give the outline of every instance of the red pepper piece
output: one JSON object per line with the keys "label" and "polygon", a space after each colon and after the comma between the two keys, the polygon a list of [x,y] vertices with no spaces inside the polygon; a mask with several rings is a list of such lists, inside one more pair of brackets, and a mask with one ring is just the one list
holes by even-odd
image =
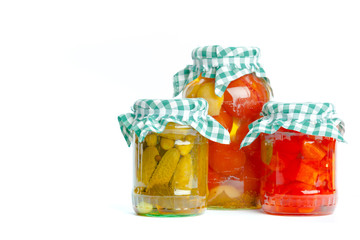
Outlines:
{"label": "red pepper piece", "polygon": [[292,135],[291,139],[285,139],[285,138],[281,140],[276,140],[275,144],[275,148],[279,151],[290,154],[294,154],[295,156],[299,154],[301,150],[301,144],[298,140],[297,142],[298,139],[293,136]]}
{"label": "red pepper piece", "polygon": [[302,195],[317,194],[318,192],[316,189],[316,187],[314,185],[308,184],[301,182],[296,181],[292,182],[283,186],[281,190],[283,194],[292,195]]}
{"label": "red pepper piece", "polygon": [[269,175],[265,177],[265,180],[262,180],[262,191],[267,192],[267,194],[271,195],[274,194],[281,194],[284,192],[280,190],[282,189],[282,187],[284,184],[285,183],[283,174],[280,172],[273,171],[270,175]]}
{"label": "red pepper piece", "polygon": [[308,165],[303,162],[301,162],[298,173],[296,177],[296,180],[310,185],[315,186],[319,172],[315,169]]}
{"label": "red pepper piece", "polygon": [[[291,158],[293,159],[289,159],[286,163],[285,169],[282,172],[284,176],[285,181],[286,183],[291,182],[296,180],[297,174],[299,170],[300,162],[301,159],[297,158]],[[291,156],[293,156],[292,154]]]}
{"label": "red pepper piece", "polygon": [[321,146],[324,151],[328,154],[334,152],[335,150],[335,148],[336,140],[332,138],[326,137],[324,137],[321,142]]}
{"label": "red pepper piece", "polygon": [[284,152],[274,152],[271,159],[270,164],[266,165],[269,168],[274,171],[283,171],[286,166],[289,165],[289,162],[294,161],[296,161],[296,155],[283,153]]}
{"label": "red pepper piece", "polygon": [[333,173],[334,175],[333,168],[333,161],[334,153],[323,158],[320,163],[320,167],[318,179],[316,185],[321,191],[322,193],[327,194],[332,194],[335,190],[334,186],[335,186],[333,179],[334,179]]}
{"label": "red pepper piece", "polygon": [[303,155],[305,159],[315,159],[319,161],[326,155],[326,152],[322,149],[321,145],[313,141],[311,141],[305,140],[302,147],[302,155]]}

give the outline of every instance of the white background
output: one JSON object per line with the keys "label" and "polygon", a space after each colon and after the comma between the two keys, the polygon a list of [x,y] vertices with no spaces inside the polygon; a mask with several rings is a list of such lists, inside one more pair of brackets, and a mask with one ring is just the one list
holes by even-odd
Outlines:
{"label": "white background", "polygon": [[[338,239],[342,238],[359,239],[360,166],[359,147],[359,95],[360,13],[355,1],[238,1],[123,1],[5,1],[0,2],[0,239],[185,239]],[[134,215],[131,205],[132,171],[132,151],[126,145],[119,128],[116,115],[130,111],[130,107],[137,98],[170,98],[172,94],[172,75],[191,62],[191,50],[195,47],[214,44],[229,46],[257,46],[261,48],[261,61],[271,81],[276,101],[328,101],[335,104],[338,114],[346,123],[346,144],[338,144],[337,179],[339,202],[334,215],[319,217],[282,217],[266,215],[258,211],[209,211],[198,217],[176,218],[148,218]]]}

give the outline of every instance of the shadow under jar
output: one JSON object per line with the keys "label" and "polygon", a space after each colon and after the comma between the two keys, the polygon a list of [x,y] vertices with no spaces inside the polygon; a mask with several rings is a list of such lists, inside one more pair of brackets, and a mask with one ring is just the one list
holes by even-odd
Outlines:
{"label": "shadow under jar", "polygon": [[265,164],[261,178],[261,202],[263,211],[270,214],[285,215],[324,215],[331,214],[334,210],[336,202],[335,173],[335,147],[336,141],[334,138],[310,135],[282,128],[273,134],[261,134],[261,150],[262,160]]}
{"label": "shadow under jar", "polygon": [[230,145],[209,141],[209,158],[208,181],[209,196],[208,197],[208,208],[217,209],[237,209],[241,208],[248,209],[259,208],[261,207],[259,199],[260,187],[260,176],[263,165],[260,154],[260,139],[256,140],[249,146],[239,149],[242,141],[248,131],[248,125],[252,122],[260,117],[260,113],[264,104],[270,100],[270,87],[266,81],[252,73],[243,76],[230,82],[223,95],[220,97],[215,94],[215,78],[203,78],[201,75],[186,86],[183,93],[183,97],[188,98],[202,98],[206,99],[209,105],[209,109],[208,113],[229,131],[231,140]]}
{"label": "shadow under jar", "polygon": [[135,165],[133,197],[133,206],[136,213],[140,215],[151,216],[182,216],[195,215],[203,213],[206,207],[206,194],[207,188],[206,184],[207,174],[208,140],[191,127],[172,123],[168,123],[164,131],[160,133],[156,133],[150,132],[143,142],[139,142],[137,136],[135,136],[134,152]]}

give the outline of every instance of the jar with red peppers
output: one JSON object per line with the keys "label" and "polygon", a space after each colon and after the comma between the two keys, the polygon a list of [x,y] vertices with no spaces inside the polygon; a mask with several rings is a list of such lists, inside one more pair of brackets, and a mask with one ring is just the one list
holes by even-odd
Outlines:
{"label": "jar with red peppers", "polygon": [[336,141],[343,141],[344,123],[334,116],[334,108],[332,104],[326,103],[282,103],[270,102],[265,104],[262,113],[263,117],[250,125],[250,129],[241,146],[246,146],[256,139],[261,139],[261,158],[264,164],[261,176],[261,200],[262,208],[265,213],[280,215],[322,215],[331,214],[334,210],[336,202],[335,171],[335,149]]}
{"label": "jar with red peppers", "polygon": [[260,153],[260,139],[240,150],[240,144],[247,132],[249,124],[260,117],[260,113],[264,104],[270,100],[271,89],[264,70],[258,62],[259,54],[259,48],[232,47],[226,48],[219,46],[209,46],[194,49],[192,53],[193,65],[189,65],[174,76],[175,97],[182,91],[185,98],[205,98],[209,104],[209,114],[230,132],[231,143],[227,145],[209,141],[208,198],[208,207],[217,209],[260,208],[259,194],[260,188],[260,177],[262,164]]}

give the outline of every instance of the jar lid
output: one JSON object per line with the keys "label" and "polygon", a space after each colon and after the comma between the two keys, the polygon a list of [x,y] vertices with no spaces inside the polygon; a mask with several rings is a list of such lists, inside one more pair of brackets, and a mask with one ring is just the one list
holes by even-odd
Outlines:
{"label": "jar lid", "polygon": [[206,100],[201,98],[194,98],[190,99],[142,99],[136,101],[132,108],[132,113],[123,114],[117,117],[124,137],[130,147],[133,137],[134,132],[138,137],[141,143],[149,132],[154,132],[159,133],[163,132],[168,122],[173,122],[182,125],[191,126],[202,135],[207,138],[218,143],[229,144],[230,142],[230,133],[219,123],[215,119],[208,115],[208,104]]}
{"label": "jar lid", "polygon": [[255,121],[249,125],[249,131],[241,143],[241,148],[250,144],[262,133],[273,134],[282,127],[283,128],[300,132],[306,134],[319,136],[330,137],[340,141],[341,142],[345,142],[343,136],[344,130],[344,122],[335,116],[335,109],[333,104],[329,103],[284,103],[271,101],[264,104],[261,114],[263,117]]}
{"label": "jar lid", "polygon": [[175,74],[173,78],[174,96],[176,96],[182,92],[186,86],[186,85],[200,76],[207,78],[215,78],[215,94],[220,97],[222,96],[230,82],[239,78],[247,74],[253,73],[262,78],[269,84],[269,81],[264,70],[261,66],[258,61],[260,54],[260,49],[255,47],[232,47],[224,48],[218,45],[214,45],[212,46],[208,46],[196,48],[192,52],[193,65],[189,65]]}

